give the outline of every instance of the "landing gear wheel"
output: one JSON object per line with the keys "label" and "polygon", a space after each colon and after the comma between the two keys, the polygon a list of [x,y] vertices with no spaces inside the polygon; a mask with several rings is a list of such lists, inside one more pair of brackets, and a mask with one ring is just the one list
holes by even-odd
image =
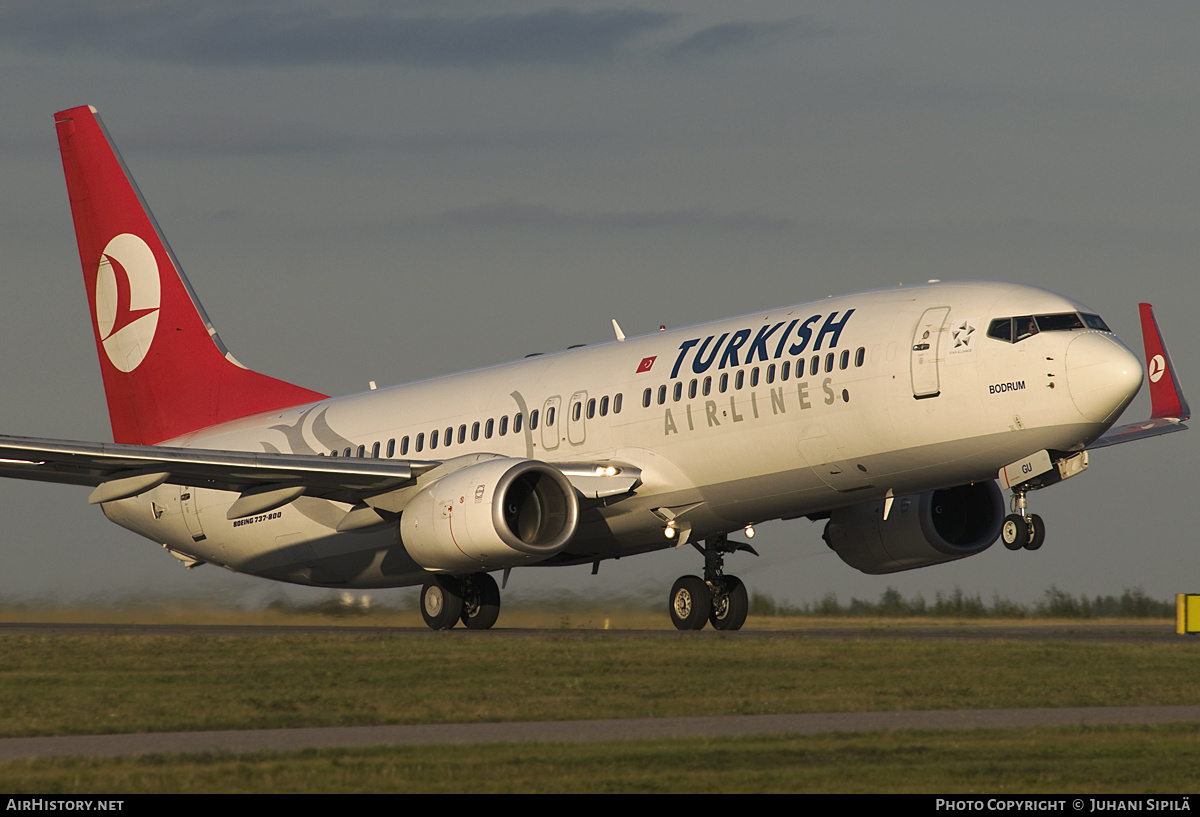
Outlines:
{"label": "landing gear wheel", "polygon": [[447,630],[453,628],[461,616],[462,608],[461,582],[455,577],[438,575],[426,580],[421,593],[421,610],[424,621],[432,630]]}
{"label": "landing gear wheel", "polygon": [[1027,550],[1034,551],[1040,548],[1044,542],[1045,536],[1045,528],[1041,517],[1035,514],[1030,514],[1026,519],[1028,530],[1028,540],[1024,546]]}
{"label": "landing gear wheel", "polygon": [[748,610],[748,601],[747,592],[743,583],[735,576],[727,575],[723,578],[724,592],[714,597],[709,619],[714,629],[727,631],[738,630],[744,625]]}
{"label": "landing gear wheel", "polygon": [[477,573],[464,578],[463,583],[461,621],[469,629],[483,630],[491,628],[497,620],[500,610],[500,591],[494,579],[486,573]]}
{"label": "landing gear wheel", "polygon": [[674,584],[671,592],[669,610],[673,625],[680,630],[701,630],[707,621],[712,605],[711,594],[705,580],[693,575],[688,575],[679,578]]}
{"label": "landing gear wheel", "polygon": [[1001,532],[1001,538],[1007,548],[1014,551],[1025,547],[1029,539],[1029,531],[1025,518],[1017,514],[1009,514],[1003,521]]}

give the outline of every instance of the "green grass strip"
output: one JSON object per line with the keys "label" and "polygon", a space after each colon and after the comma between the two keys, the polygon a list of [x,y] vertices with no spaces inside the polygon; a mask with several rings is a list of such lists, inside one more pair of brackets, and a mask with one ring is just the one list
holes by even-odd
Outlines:
{"label": "green grass strip", "polygon": [[214,754],[93,760],[65,759],[19,761],[0,765],[0,790],[20,794],[186,793],[535,792],[642,793],[695,792],[914,792],[1000,795],[1018,793],[1194,793],[1200,785],[1200,736],[1191,724],[1162,726],[1074,727],[998,730],[875,733],[574,744],[529,743],[480,746],[434,746],[308,751],[244,755]]}
{"label": "green grass strip", "polygon": [[505,639],[430,633],[397,637],[355,637],[318,635],[225,637],[137,635],[0,635],[0,736],[20,736],[352,725],[897,710],[1199,704],[1200,654],[1191,640],[1162,644],[903,640],[838,641],[795,638],[640,637],[626,634],[544,635]]}

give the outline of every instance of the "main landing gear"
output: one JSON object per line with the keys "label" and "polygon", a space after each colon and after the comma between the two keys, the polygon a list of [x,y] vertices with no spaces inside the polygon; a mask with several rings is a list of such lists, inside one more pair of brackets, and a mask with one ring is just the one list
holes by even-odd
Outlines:
{"label": "main landing gear", "polygon": [[1026,500],[1027,488],[1019,485],[1013,487],[1012,502],[1011,508],[1013,512],[1004,519],[1001,530],[1001,538],[1007,548],[1014,551],[1024,548],[1031,551],[1039,549],[1044,542],[1045,536],[1044,523],[1039,515],[1026,513]]}
{"label": "main landing gear", "polygon": [[709,622],[717,630],[738,630],[743,626],[748,612],[748,597],[744,584],[735,576],[723,574],[724,554],[742,550],[758,555],[749,544],[730,542],[724,533],[705,540],[704,546],[692,543],[705,557],[704,578],[691,575],[680,577],[672,587],[669,603],[669,611],[673,623],[678,630],[700,630]]}
{"label": "main landing gear", "polygon": [[434,575],[427,579],[421,590],[421,610],[424,621],[432,630],[450,630],[460,621],[469,629],[489,629],[496,623],[500,608],[500,592],[495,580],[487,573],[475,573],[462,576]]}

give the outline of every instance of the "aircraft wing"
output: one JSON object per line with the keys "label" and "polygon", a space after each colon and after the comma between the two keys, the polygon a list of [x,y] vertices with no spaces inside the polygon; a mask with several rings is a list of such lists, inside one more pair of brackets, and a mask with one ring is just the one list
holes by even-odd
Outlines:
{"label": "aircraft wing", "polygon": [[67,441],[0,436],[0,476],[96,487],[89,501],[95,504],[132,496],[164,483],[212,488],[256,496],[293,494],[293,499],[302,494],[353,503],[367,496],[411,485],[420,474],[437,466],[437,462],[347,458]]}
{"label": "aircraft wing", "polygon": [[1184,422],[1190,418],[1190,407],[1180,385],[1164,339],[1158,327],[1151,304],[1141,303],[1139,307],[1151,400],[1151,417],[1145,421],[1115,426],[1087,447],[1093,449],[1127,442],[1188,429]]}
{"label": "aircraft wing", "polygon": [[[367,499],[415,484],[417,477],[442,465],[441,461],[419,461],[332,457],[71,441],[0,436],[0,477],[95,487],[88,502],[96,504],[134,496],[164,483],[222,490],[241,494],[227,513],[230,519],[271,510],[301,496],[317,497],[357,505]],[[641,470],[627,464],[603,463],[549,463],[562,472],[585,500],[598,500],[630,492],[640,482]]]}

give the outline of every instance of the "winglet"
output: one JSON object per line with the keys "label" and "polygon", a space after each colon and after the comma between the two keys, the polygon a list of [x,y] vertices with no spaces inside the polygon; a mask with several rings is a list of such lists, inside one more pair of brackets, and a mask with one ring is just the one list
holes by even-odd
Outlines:
{"label": "winglet", "polygon": [[1151,305],[1142,302],[1139,306],[1146,359],[1146,370],[1150,384],[1151,416],[1145,421],[1110,428],[1107,432],[1087,446],[1089,450],[1188,429],[1184,422],[1190,418],[1190,408],[1181,388],[1167,348],[1157,324]]}
{"label": "winglet", "polygon": [[1169,418],[1183,421],[1190,418],[1190,408],[1179,384],[1175,369],[1153,313],[1153,307],[1146,302],[1139,305],[1151,401],[1151,419]]}

